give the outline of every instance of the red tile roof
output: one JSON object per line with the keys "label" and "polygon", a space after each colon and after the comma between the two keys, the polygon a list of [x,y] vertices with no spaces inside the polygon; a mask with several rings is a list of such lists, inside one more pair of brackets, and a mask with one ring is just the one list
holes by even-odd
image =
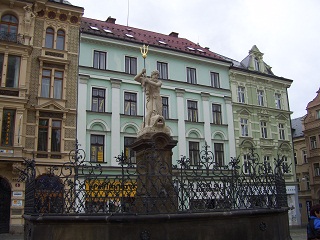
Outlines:
{"label": "red tile roof", "polygon": [[[217,54],[211,51],[207,48],[202,47],[195,43],[187,39],[183,38],[179,38],[177,33],[173,32],[168,35],[163,34],[122,25],[115,24],[115,19],[109,17],[106,21],[102,21],[83,17],[82,20],[80,29],[82,33],[90,34],[99,36],[106,37],[139,44],[144,44],[155,47],[177,51],[195,55],[213,59],[230,63],[229,62]],[[94,27],[95,29],[90,28]]]}

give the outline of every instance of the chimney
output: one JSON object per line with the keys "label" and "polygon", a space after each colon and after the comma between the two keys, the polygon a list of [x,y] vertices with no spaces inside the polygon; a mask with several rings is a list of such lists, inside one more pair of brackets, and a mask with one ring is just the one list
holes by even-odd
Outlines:
{"label": "chimney", "polygon": [[172,31],[169,35],[169,36],[178,38],[179,33],[173,32]]}
{"label": "chimney", "polygon": [[117,19],[110,17],[112,16],[109,16],[106,21],[107,23],[111,23],[115,24],[116,20]]}

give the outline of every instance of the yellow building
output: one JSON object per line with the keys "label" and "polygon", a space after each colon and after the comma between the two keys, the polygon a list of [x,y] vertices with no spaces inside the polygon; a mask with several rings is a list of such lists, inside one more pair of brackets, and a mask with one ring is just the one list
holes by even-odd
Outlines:
{"label": "yellow building", "polygon": [[0,78],[1,82],[0,93],[1,136],[0,149],[0,233],[9,232],[23,232],[24,185],[19,179],[19,169],[23,168],[22,164],[24,158],[35,159],[37,166],[37,177],[47,172],[46,166],[53,162],[63,162],[68,160],[68,152],[74,148],[76,132],[77,82],[79,35],[80,22],[83,12],[83,8],[72,6],[69,2],[62,0],[55,0],[13,1],[5,0],[0,2]]}

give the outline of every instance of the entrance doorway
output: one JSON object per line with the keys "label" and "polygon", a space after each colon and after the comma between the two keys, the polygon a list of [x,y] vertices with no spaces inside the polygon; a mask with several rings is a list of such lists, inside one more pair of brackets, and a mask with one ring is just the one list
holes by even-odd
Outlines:
{"label": "entrance doorway", "polygon": [[0,178],[0,224],[0,233],[9,233],[10,223],[10,212],[11,194],[11,188],[9,182],[5,179],[1,177]]}

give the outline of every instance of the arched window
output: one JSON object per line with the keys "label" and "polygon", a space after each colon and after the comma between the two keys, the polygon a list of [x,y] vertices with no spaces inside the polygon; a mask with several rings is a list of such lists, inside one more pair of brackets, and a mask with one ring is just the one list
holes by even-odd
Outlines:
{"label": "arched window", "polygon": [[53,48],[54,38],[54,29],[49,27],[49,28],[46,29],[45,47],[48,48]]}
{"label": "arched window", "polygon": [[5,15],[1,17],[0,31],[3,32],[15,34],[17,34],[18,24],[18,20],[15,16],[11,15]]}
{"label": "arched window", "polygon": [[1,17],[0,28],[0,35],[1,39],[9,41],[16,41],[17,37],[18,27],[18,20],[15,16],[11,15],[5,15]]}
{"label": "arched window", "polygon": [[65,40],[65,34],[64,30],[60,30],[62,29],[58,30],[57,34],[57,38],[56,49],[60,50],[64,50]]}

